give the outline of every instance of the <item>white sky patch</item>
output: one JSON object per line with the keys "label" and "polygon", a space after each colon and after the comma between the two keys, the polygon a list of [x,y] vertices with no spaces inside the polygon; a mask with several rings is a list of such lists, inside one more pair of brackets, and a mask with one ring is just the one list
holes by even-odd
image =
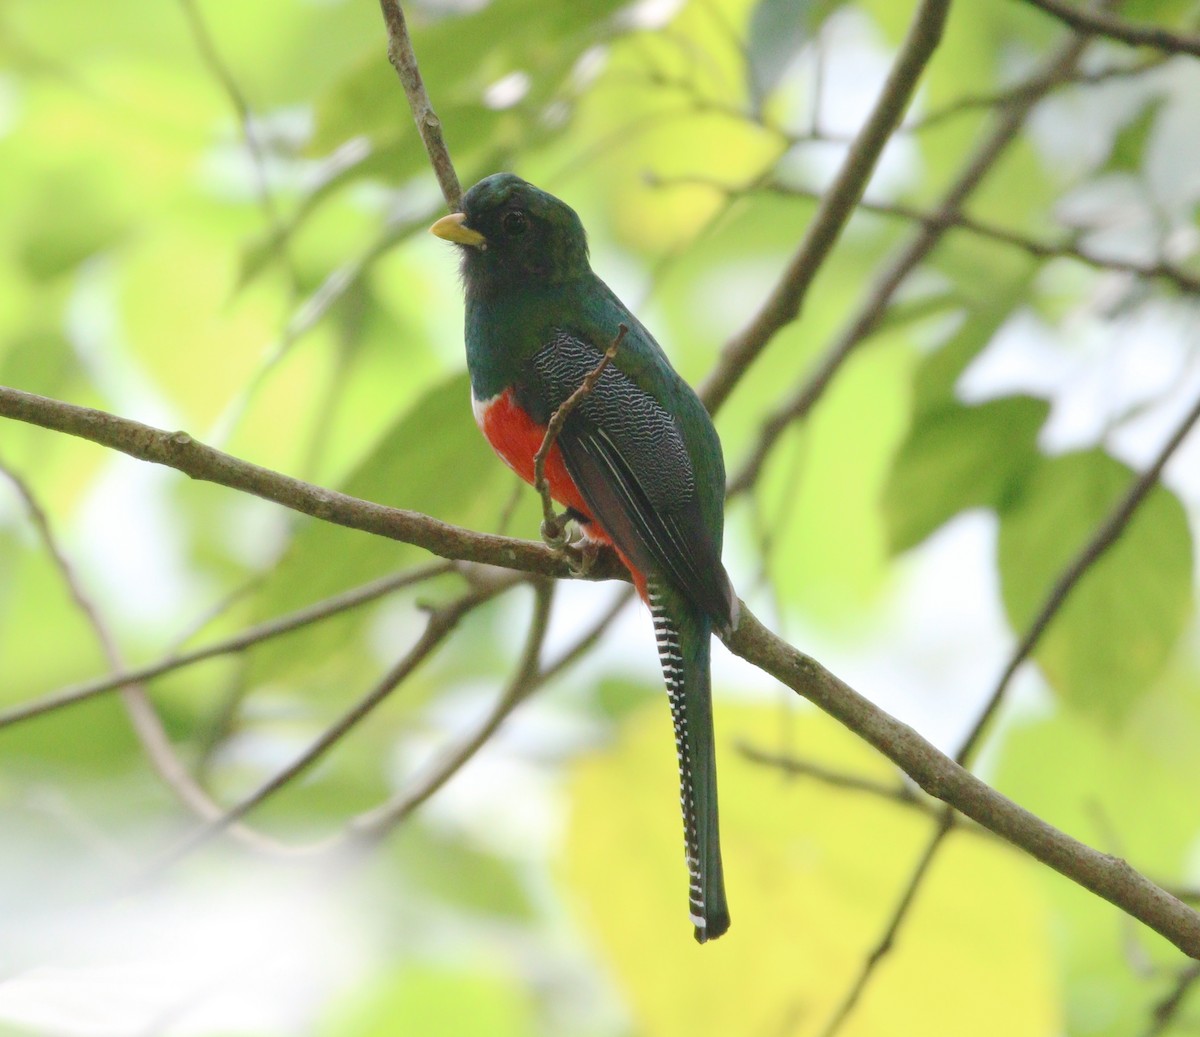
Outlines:
{"label": "white sky patch", "polygon": [[484,105],[494,110],[501,110],[513,107],[527,95],[531,85],[531,79],[528,73],[518,70],[505,75],[488,86],[483,93]]}

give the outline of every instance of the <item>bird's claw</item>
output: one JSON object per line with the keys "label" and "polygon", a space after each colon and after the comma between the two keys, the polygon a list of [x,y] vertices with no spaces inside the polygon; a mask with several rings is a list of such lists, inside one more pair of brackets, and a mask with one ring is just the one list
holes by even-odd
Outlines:
{"label": "bird's claw", "polygon": [[600,545],[585,539],[577,548],[568,559],[568,567],[573,576],[584,577],[589,573],[599,555]]}

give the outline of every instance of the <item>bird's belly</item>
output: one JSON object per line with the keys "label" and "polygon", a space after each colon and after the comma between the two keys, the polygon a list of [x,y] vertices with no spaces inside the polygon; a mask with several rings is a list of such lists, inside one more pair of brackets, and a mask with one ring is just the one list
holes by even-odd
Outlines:
{"label": "bird's belly", "polygon": [[[496,396],[483,401],[472,398],[473,409],[477,423],[491,446],[506,464],[528,483],[534,484],[534,459],[544,440],[547,427],[534,421],[526,411],[517,404],[510,389],[505,389]],[[553,445],[546,459],[544,472],[551,495],[559,503],[591,519],[591,513],[566,468],[558,447]]]}
{"label": "bird's belly", "polygon": [[[535,422],[515,400],[511,389],[505,389],[494,397],[481,401],[472,396],[472,406],[476,421],[484,436],[501,459],[529,484],[534,485],[534,459],[544,440],[547,426]],[[632,575],[635,587],[643,600],[648,601],[645,577],[593,516],[568,471],[556,443],[547,454],[544,473],[552,497],[561,504],[574,510],[589,521],[580,527],[585,537],[595,543],[612,546]]]}

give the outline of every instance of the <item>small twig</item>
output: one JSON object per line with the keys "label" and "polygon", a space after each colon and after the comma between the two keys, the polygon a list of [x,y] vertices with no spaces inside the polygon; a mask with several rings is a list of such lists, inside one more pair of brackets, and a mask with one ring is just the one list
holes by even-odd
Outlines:
{"label": "small twig", "polygon": [[374,581],[277,618],[261,623],[219,642],[181,654],[170,654],[158,662],[137,668],[124,670],[87,682],[66,687],[31,701],[0,711],[0,729],[85,701],[132,683],[144,683],[170,672],[216,657],[244,651],[255,645],[370,602],[400,589],[454,570],[453,563],[441,561]]}
{"label": "small twig", "polygon": [[545,467],[548,457],[570,414],[595,387],[609,363],[615,358],[620,345],[628,331],[628,327],[623,323],[618,326],[618,333],[594,369],[587,374],[581,383],[554,412],[549,422],[541,444],[534,457],[534,486],[541,498],[543,514],[541,533],[547,544],[558,551],[566,545],[563,519],[556,514],[548,483],[545,477]]}
{"label": "small twig", "polygon": [[388,57],[401,82],[420,135],[448,207],[453,211],[460,209],[462,190],[442,133],[442,124],[434,111],[422,80],[402,8],[398,0],[379,0],[388,35]]}
{"label": "small twig", "polygon": [[728,481],[727,495],[732,498],[752,488],[775,444],[793,422],[804,419],[820,399],[855,349],[877,328],[893,298],[910,274],[923,263],[958,217],[965,202],[985,178],[1008,147],[1017,139],[1024,122],[1042,95],[1074,70],[1087,42],[1077,36],[1066,42],[1049,60],[1036,80],[1041,82],[1041,93],[1027,93],[1000,112],[994,129],[983,139],[930,218],[883,268],[855,316],[838,335],[791,399],[787,400],[764,421],[754,448],[738,473]]}
{"label": "small twig", "polygon": [[[177,754],[157,712],[141,683],[127,682],[119,686],[121,698],[136,736],[151,766],[182,806],[204,819],[220,816],[221,809],[191,775]],[[0,472],[8,478],[22,498],[37,533],[60,575],[70,596],[92,630],[111,668],[119,672],[124,666],[117,643],[96,607],[77,578],[73,568],[52,530],[47,516],[27,483],[15,472],[0,461]],[[272,853],[287,852],[280,844],[244,826],[236,826],[232,833],[242,842],[259,851]]]}
{"label": "small twig", "polygon": [[280,259],[287,272],[294,290],[298,287],[299,278],[290,254],[287,236],[270,187],[264,150],[254,123],[253,115],[248,102],[236,79],[218,51],[215,40],[194,0],[179,0],[191,30],[201,57],[226,94],[236,114],[244,143],[250,157],[255,176],[255,186],[274,246],[273,250]]}
{"label": "small twig", "polygon": [[[1041,92],[1041,86],[1035,77],[996,92],[966,95],[902,126],[903,131],[913,133],[925,130],[953,117],[968,111],[1001,107],[1020,100],[1029,95]],[[1141,61],[1126,65],[1112,66],[1091,71],[1078,71],[1061,81],[1062,86],[1079,86],[1100,84],[1116,79],[1136,77],[1160,67],[1168,59],[1166,55],[1156,54]]]}
{"label": "small twig", "polygon": [[871,980],[878,965],[891,951],[898,934],[916,900],[917,895],[943,841],[955,826],[956,816],[951,808],[944,808],[940,813],[937,827],[912,872],[879,939],[864,960],[859,973],[821,1032],[820,1037],[833,1037],[857,1005],[864,991]]}
{"label": "small twig", "polygon": [[1172,31],[1157,25],[1133,23],[1105,11],[1079,7],[1062,0],[1024,0],[1071,27],[1081,34],[1101,36],[1133,46],[1145,46],[1172,53],[1200,56],[1200,35]]}
{"label": "small twig", "polygon": [[1175,984],[1165,997],[1154,1006],[1150,1024],[1143,1033],[1143,1037],[1159,1037],[1167,1031],[1177,1019],[1187,996],[1200,980],[1200,962],[1191,962],[1178,973]]}
{"label": "small twig", "polygon": [[1160,450],[1152,463],[1131,485],[1090,540],[1062,572],[1009,660],[985,706],[955,757],[956,761],[965,766],[969,763],[985,730],[1003,700],[1010,682],[1019,667],[1033,652],[1045,631],[1079,581],[1118,539],[1143,501],[1157,484],[1165,466],[1200,419],[1200,398],[1198,398]]}
{"label": "small twig", "polygon": [[906,111],[925,68],[940,42],[950,0],[922,0],[880,95],[868,119],[853,142],[838,173],[822,200],[801,244],[758,313],[725,345],[717,364],[700,390],[700,397],[713,414],[724,403],[754,360],[762,353],[777,332],[797,318],[805,295],[853,212],[879,160],[883,150]]}
{"label": "small twig", "polygon": [[535,605],[524,649],[516,670],[493,707],[474,732],[448,754],[422,779],[411,788],[378,807],[355,818],[348,827],[349,836],[358,841],[376,842],[404,821],[435,794],[487,744],[513,710],[540,685],[539,657],[548,629],[554,586],[552,582],[542,579],[534,582]]}
{"label": "small twig", "polygon": [[901,782],[891,783],[832,769],[812,761],[793,756],[765,751],[745,742],[738,742],[735,746],[738,753],[745,759],[753,763],[781,771],[787,775],[809,777],[835,788],[866,793],[927,812],[940,813],[935,801],[930,800],[910,785]]}
{"label": "small twig", "polygon": [[139,878],[143,881],[158,874],[208,842],[288,785],[322,758],[382,702],[440,646],[467,613],[509,588],[523,581],[525,577],[514,575],[507,580],[465,595],[445,606],[430,611],[425,630],[412,647],[369,692],[320,735],[306,750],[252,793],[209,823],[194,830],[169,849]]}

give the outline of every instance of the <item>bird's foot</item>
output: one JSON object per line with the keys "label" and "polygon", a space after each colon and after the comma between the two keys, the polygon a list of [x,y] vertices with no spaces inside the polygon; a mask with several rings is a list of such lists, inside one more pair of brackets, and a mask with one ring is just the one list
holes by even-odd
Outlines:
{"label": "bird's foot", "polygon": [[594,541],[584,539],[568,559],[568,565],[572,574],[577,577],[583,577],[588,574],[598,558],[602,546]]}
{"label": "bird's foot", "polygon": [[550,547],[556,550],[562,551],[569,545],[570,539],[567,533],[567,523],[570,517],[568,513],[563,513],[544,520],[540,528],[541,535],[545,543]]}

